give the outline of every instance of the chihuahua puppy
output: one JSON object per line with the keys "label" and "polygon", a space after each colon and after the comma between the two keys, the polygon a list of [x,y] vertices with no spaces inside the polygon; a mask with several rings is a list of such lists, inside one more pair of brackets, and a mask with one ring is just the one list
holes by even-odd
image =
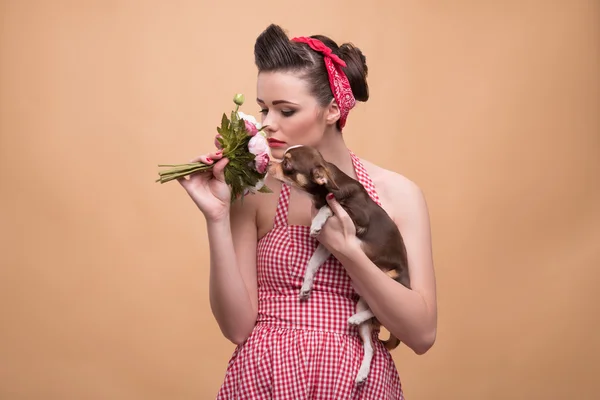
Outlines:
{"label": "chihuahua puppy", "polygon": [[[317,212],[311,222],[310,235],[316,237],[325,223],[333,214],[327,203],[326,196],[331,193],[348,214],[354,223],[357,237],[360,241],[362,249],[370,260],[393,279],[410,289],[410,282],[406,249],[403,239],[396,225],[383,208],[373,201],[361,183],[346,174],[333,164],[326,161],[318,150],[310,146],[289,146],[280,162],[271,161],[268,173],[276,179],[302,191],[310,196]],[[371,319],[375,325],[381,326],[363,298],[359,298],[354,315],[349,318],[348,323],[358,326],[364,349],[364,358],[356,378],[356,383],[364,382],[368,375],[373,354],[371,336],[373,327]],[[308,264],[299,297],[304,300],[310,295],[315,275],[321,266],[331,254],[324,246],[320,243]],[[396,348],[401,342],[392,335],[383,344],[390,350]]]}

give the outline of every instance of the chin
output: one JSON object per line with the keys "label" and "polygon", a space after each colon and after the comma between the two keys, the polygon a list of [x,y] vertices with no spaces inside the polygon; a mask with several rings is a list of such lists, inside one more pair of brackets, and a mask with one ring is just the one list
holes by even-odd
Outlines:
{"label": "chin", "polygon": [[283,155],[286,150],[286,148],[270,148],[269,150],[270,154],[270,158],[277,160],[281,160],[283,157]]}

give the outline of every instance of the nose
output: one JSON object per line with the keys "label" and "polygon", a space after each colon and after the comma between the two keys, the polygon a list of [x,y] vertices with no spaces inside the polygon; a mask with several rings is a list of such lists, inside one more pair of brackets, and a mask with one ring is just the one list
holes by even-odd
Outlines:
{"label": "nose", "polygon": [[264,130],[268,133],[273,133],[277,131],[277,128],[275,119],[272,113],[267,113],[267,115],[263,117],[262,125],[264,126]]}

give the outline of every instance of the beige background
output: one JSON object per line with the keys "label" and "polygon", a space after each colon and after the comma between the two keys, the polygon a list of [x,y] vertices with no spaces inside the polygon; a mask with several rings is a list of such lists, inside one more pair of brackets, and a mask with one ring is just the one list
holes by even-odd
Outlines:
{"label": "beige background", "polygon": [[[600,325],[600,176],[600,1],[439,1],[417,2],[370,1],[287,2],[267,0],[211,4],[207,1],[61,1],[6,0],[0,1],[0,324],[0,399],[87,400],[103,399],[184,400],[214,398],[234,346],[222,338],[209,310],[207,291],[208,254],[203,218],[177,183],[155,184],[158,163],[178,163],[210,149],[222,112],[231,110],[231,96],[241,90],[251,99],[255,94],[254,39],[271,22],[279,23],[293,35],[325,33],[340,41],[354,41],[369,58],[371,99],[350,114],[346,141],[359,155],[407,175],[424,189],[430,206],[439,294],[439,333],[436,345],[425,356],[416,356],[403,347],[393,352],[408,400],[597,399]],[[258,108],[250,101],[243,109],[256,115]]]}

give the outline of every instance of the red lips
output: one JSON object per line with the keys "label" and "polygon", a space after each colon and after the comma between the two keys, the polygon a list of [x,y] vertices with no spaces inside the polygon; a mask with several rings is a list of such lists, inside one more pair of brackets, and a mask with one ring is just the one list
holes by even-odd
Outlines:
{"label": "red lips", "polygon": [[267,140],[270,147],[281,147],[285,146],[285,142],[272,138],[268,138]]}

